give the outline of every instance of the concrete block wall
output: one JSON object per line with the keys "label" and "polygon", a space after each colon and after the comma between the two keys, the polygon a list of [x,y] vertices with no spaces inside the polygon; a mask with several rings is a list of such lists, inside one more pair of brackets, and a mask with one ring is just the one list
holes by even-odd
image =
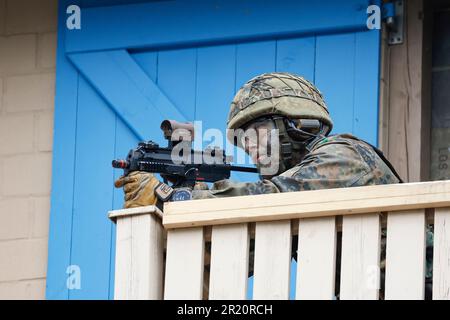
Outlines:
{"label": "concrete block wall", "polygon": [[0,299],[45,299],[45,284],[47,261],[51,179],[51,169],[53,126],[57,16],[57,0],[0,0]]}

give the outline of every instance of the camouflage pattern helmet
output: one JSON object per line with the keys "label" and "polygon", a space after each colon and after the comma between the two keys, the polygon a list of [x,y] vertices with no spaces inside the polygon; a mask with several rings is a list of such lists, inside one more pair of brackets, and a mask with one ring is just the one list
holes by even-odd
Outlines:
{"label": "camouflage pattern helmet", "polygon": [[238,129],[250,123],[251,121],[264,116],[280,115],[293,119],[318,119],[329,127],[328,134],[331,130],[333,124],[321,93],[314,85],[302,77],[288,73],[265,73],[250,80],[239,89],[231,104],[227,125],[228,129]]}

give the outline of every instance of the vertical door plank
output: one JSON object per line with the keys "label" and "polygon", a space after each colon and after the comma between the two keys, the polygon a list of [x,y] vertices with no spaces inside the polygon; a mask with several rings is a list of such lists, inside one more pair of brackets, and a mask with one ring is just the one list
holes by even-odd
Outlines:
{"label": "vertical door plank", "polygon": [[374,121],[378,116],[378,102],[380,79],[379,80],[380,42],[380,30],[374,29],[374,30],[358,32],[354,33],[355,41],[354,80],[353,84],[354,96],[354,102],[353,125],[352,130],[355,135],[364,140],[374,145],[377,145],[378,121]]}
{"label": "vertical door plank", "polygon": [[[69,290],[66,284],[67,278],[66,272],[71,260],[73,205],[73,199],[75,175],[67,173],[73,173],[75,166],[78,89],[79,74],[72,63],[66,58],[66,37],[68,33],[65,19],[58,19],[58,36],[56,61],[58,68],[55,86],[56,90],[55,99],[52,157],[52,170],[51,201],[49,222],[47,271],[45,295],[47,299],[69,299]],[[81,0],[60,0],[58,7],[58,17],[66,16],[66,9],[70,4],[80,5]]]}
{"label": "vertical door plank", "polygon": [[166,267],[165,282],[164,299],[168,300],[177,299],[199,300],[202,299],[203,287],[204,257],[204,235],[203,228],[189,228],[185,229],[179,229],[169,230],[167,236],[167,248]]}
{"label": "vertical door plank", "polygon": [[[203,131],[212,128],[220,130],[225,138],[226,120],[228,115],[230,104],[233,99],[235,91],[235,81],[236,49],[236,45],[223,45],[219,46],[214,46],[198,48],[197,75],[195,119],[202,121]],[[214,141],[214,144],[223,147],[223,140],[219,141]],[[203,147],[204,149],[210,141],[206,138]]]}
{"label": "vertical door plank", "polygon": [[276,71],[281,72],[288,72],[300,75],[311,82],[314,82],[315,52],[315,47],[316,41],[315,37],[307,37],[305,38],[291,39],[281,40],[277,40],[276,65]]}
{"label": "vertical door plank", "polygon": [[210,280],[209,299],[213,300],[222,299],[238,299],[242,300],[246,298],[247,290],[247,285],[249,258],[249,241],[248,228],[247,224],[236,224],[238,225],[215,226],[212,228],[211,249]]}
{"label": "vertical door plank", "polygon": [[335,217],[326,217],[322,218],[300,219],[299,224],[298,249],[297,283],[296,288],[296,299],[323,299],[328,300],[333,299],[335,292],[335,270],[336,248],[336,230]]}
{"label": "vertical door plank", "polygon": [[[113,195],[113,169],[108,165],[115,155],[116,116],[94,89],[84,78],[80,77],[79,84],[77,124],[77,132],[75,172],[71,173],[75,175],[74,192],[73,198],[75,205],[73,209],[73,222],[71,257],[71,265],[79,266],[82,273],[80,290],[69,290],[69,299],[108,299],[110,279],[109,273],[111,258],[111,222],[105,218],[105,213],[111,210]],[[95,149],[95,162],[91,157]]]}
{"label": "vertical door plank", "polygon": [[255,238],[254,286],[253,299],[282,299],[287,300],[289,296],[290,262],[291,258],[291,226],[290,219],[286,221],[268,222],[256,223]]}
{"label": "vertical door plank", "polygon": [[334,124],[333,132],[353,132],[354,112],[354,74],[355,38],[354,34],[337,34],[335,35],[329,35],[317,36],[316,43],[316,54],[315,83],[323,94],[329,108]]}
{"label": "vertical door plank", "polygon": [[410,300],[424,299],[425,271],[425,213],[423,209],[403,211],[388,214],[387,227],[385,295],[385,300],[404,299],[412,299]]}
{"label": "vertical door plank", "polygon": [[340,296],[340,300],[351,299],[371,300],[379,298],[380,245],[381,239],[379,213],[373,214],[343,216],[342,234],[342,246]]}
{"label": "vertical door plank", "polygon": [[168,98],[179,112],[184,116],[187,121],[194,120],[196,97],[196,85],[197,63],[197,48],[190,48],[188,49],[168,50],[160,51],[158,57],[158,67],[157,84],[160,90],[166,94]]}
{"label": "vertical door plank", "polygon": [[236,45],[236,91],[250,79],[263,73],[274,72],[276,63],[276,40],[271,40],[269,41],[264,41],[248,43],[244,43]]}
{"label": "vertical door plank", "polygon": [[[270,41],[265,41],[236,44],[235,82],[234,84],[236,92],[247,82],[254,77],[264,73],[274,72],[276,68],[276,40],[268,40]],[[245,153],[243,149],[237,147],[235,159],[237,165],[249,164],[253,163],[250,156]],[[257,181],[258,177],[254,173],[232,172],[231,178],[241,181]]]}
{"label": "vertical door plank", "polygon": [[450,208],[435,208],[434,229],[434,243],[433,266],[433,299],[438,300],[450,300]]}

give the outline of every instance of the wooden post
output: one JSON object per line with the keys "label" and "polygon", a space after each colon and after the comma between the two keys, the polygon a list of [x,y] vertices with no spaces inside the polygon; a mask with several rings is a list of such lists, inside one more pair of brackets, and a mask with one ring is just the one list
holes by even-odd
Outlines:
{"label": "wooden post", "polygon": [[428,180],[430,164],[430,151],[429,146],[430,136],[431,92],[430,88],[431,78],[431,62],[429,37],[429,31],[424,23],[426,7],[426,2],[422,0],[402,1],[405,5],[404,32],[404,40],[402,44],[390,46],[386,44],[386,37],[383,37],[382,56],[380,110],[380,129],[379,144],[402,178],[407,182],[414,182]]}
{"label": "wooden post", "polygon": [[164,235],[160,217],[163,214],[154,206],[146,206],[137,208],[118,210],[109,212],[109,217],[117,223],[116,240],[115,290],[114,295],[114,299],[119,300],[138,299],[162,299]]}

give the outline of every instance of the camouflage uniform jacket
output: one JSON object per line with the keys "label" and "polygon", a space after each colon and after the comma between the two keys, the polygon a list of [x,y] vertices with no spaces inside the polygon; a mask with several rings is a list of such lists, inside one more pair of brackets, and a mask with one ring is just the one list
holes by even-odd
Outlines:
{"label": "camouflage uniform jacket", "polygon": [[201,199],[219,197],[225,197],[310,190],[348,187],[398,183],[399,181],[386,164],[368,144],[349,134],[344,134],[326,137],[309,146],[310,151],[299,164],[279,175],[272,178],[255,182],[234,182],[230,180],[223,180],[216,182],[210,190],[193,190],[193,199]]}

